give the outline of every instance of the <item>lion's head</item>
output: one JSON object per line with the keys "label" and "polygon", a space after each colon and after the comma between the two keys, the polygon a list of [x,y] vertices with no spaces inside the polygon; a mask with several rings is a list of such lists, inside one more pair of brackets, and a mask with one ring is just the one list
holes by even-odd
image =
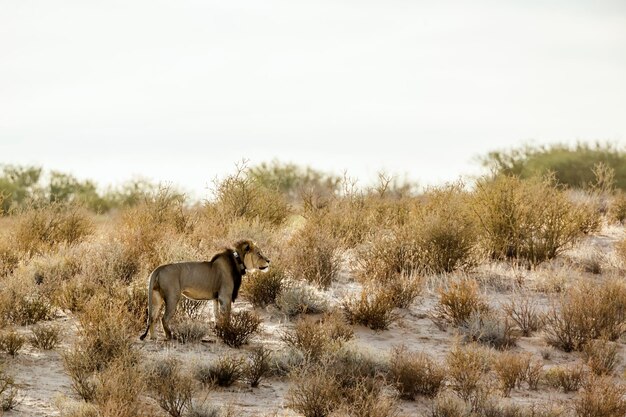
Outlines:
{"label": "lion's head", "polygon": [[264,255],[261,250],[256,244],[257,243],[247,240],[239,242],[236,246],[237,250],[242,254],[242,258],[245,266],[247,270],[252,271],[257,270],[265,271],[269,268],[270,262],[269,258]]}

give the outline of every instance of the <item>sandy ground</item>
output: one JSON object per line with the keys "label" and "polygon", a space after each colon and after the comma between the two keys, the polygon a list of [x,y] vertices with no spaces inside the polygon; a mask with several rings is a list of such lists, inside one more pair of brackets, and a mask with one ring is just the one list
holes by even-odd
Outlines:
{"label": "sandy ground", "polygon": [[[496,307],[521,291],[527,291],[546,309],[549,305],[551,295],[541,291],[553,285],[567,285],[571,279],[601,279],[600,276],[585,272],[581,266],[584,259],[593,251],[600,254],[604,270],[602,276],[623,274],[612,253],[614,243],[625,236],[624,228],[612,226],[589,238],[554,261],[546,264],[534,271],[515,268],[505,264],[489,264],[480,266],[471,274],[481,282],[490,305]],[[20,403],[15,410],[4,413],[6,417],[22,416],[27,417],[60,416],[58,404],[79,399],[71,390],[70,380],[64,373],[61,352],[72,344],[76,334],[76,318],[61,312],[55,321],[63,327],[63,343],[55,351],[45,352],[27,346],[14,358],[2,354],[6,370],[10,372],[21,386]],[[430,277],[423,295],[408,309],[400,311],[402,318],[385,331],[377,332],[361,326],[355,326],[355,339],[352,343],[377,355],[387,355],[393,346],[403,344],[413,350],[426,352],[441,361],[460,338],[453,327],[443,331],[428,317],[437,301],[436,285],[448,277]],[[250,345],[240,349],[229,348],[217,341],[183,345],[175,342],[152,341],[136,342],[135,346],[146,357],[157,355],[170,355],[180,359],[185,366],[213,359],[224,354],[242,353],[260,343],[274,350],[281,348],[280,334],[290,323],[273,309],[256,310],[263,319],[263,332],[253,339]],[[202,391],[196,396],[196,401],[231,406],[237,416],[293,416],[297,414],[285,407],[285,397],[289,384],[285,379],[274,378],[261,382],[260,387],[252,389],[242,384],[223,389],[219,388]],[[540,334],[532,337],[520,338],[514,350],[529,352],[540,360],[545,352],[550,352],[550,357],[544,361],[546,367],[580,360],[580,355],[576,353],[567,354],[547,347]],[[531,404],[561,403],[568,404],[575,394],[564,394],[554,389],[542,387],[539,391],[513,390],[508,401]],[[343,297],[359,292],[361,286],[352,279],[350,270],[346,265],[339,280],[324,294],[332,304],[338,304]],[[429,409],[431,402],[424,398],[414,402],[400,401],[401,416],[418,416]],[[155,416],[167,415],[156,407],[154,400],[146,397],[145,402],[153,409]],[[252,309],[251,305],[243,300],[238,300],[235,309]],[[624,375],[623,360],[616,374]],[[26,335],[29,328],[22,327],[17,329]],[[213,320],[207,308],[206,321]]]}

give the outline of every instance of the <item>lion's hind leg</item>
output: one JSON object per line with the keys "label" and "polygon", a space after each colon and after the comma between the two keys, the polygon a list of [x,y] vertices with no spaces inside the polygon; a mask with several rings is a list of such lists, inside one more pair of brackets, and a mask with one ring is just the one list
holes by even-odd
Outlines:
{"label": "lion's hind leg", "polygon": [[165,312],[162,318],[162,324],[164,332],[165,332],[166,340],[172,340],[172,333],[170,328],[169,323],[175,312],[181,294],[171,294],[169,297],[165,298]]}
{"label": "lion's hind leg", "polygon": [[151,341],[156,338],[155,331],[155,324],[158,320],[159,315],[163,304],[163,299],[159,291],[154,290],[152,294],[152,299],[153,303],[151,315],[148,319],[148,328]]}

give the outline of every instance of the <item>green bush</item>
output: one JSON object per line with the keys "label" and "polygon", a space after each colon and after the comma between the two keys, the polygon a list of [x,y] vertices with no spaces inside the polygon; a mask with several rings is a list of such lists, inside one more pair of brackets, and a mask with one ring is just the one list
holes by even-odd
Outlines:
{"label": "green bush", "polygon": [[558,182],[568,186],[581,188],[593,183],[595,179],[594,168],[601,162],[615,171],[615,186],[626,191],[626,150],[610,144],[597,143],[593,144],[579,143],[573,147],[562,144],[556,144],[544,146],[526,146],[506,151],[498,151],[490,152],[483,160],[483,164],[491,168],[500,174],[519,176],[523,178],[528,178],[553,172]]}

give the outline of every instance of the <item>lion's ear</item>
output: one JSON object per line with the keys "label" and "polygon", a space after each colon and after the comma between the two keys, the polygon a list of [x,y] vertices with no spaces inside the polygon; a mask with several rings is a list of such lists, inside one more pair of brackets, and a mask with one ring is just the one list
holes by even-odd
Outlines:
{"label": "lion's ear", "polygon": [[243,251],[246,252],[248,252],[250,249],[250,245],[249,243],[245,243],[243,247]]}

